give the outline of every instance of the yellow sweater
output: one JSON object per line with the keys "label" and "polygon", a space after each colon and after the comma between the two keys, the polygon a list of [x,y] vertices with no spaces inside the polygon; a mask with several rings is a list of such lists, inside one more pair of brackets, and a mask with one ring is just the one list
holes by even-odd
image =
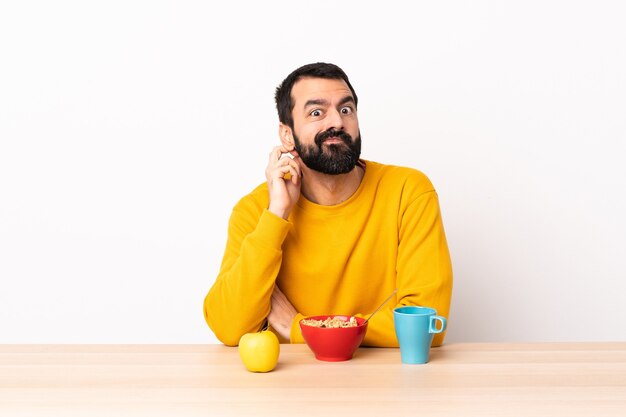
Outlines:
{"label": "yellow sweater", "polygon": [[[267,211],[269,203],[267,184],[263,184],[239,201],[233,210],[229,223],[227,244],[219,274],[204,301],[205,319],[219,340],[228,345],[236,345],[243,334],[260,330],[269,313],[272,290],[275,282],[299,312],[292,324],[290,343],[304,343],[298,323],[305,315],[340,314],[367,317],[397,288],[396,296],[370,320],[363,345],[390,347],[398,346],[393,323],[393,307],[405,305],[417,305],[435,308],[440,316],[448,317],[452,287],[452,269],[436,192],[428,178],[417,170],[365,161],[365,174],[359,187],[349,199],[335,206],[318,205],[301,196],[287,221]],[[441,345],[444,333],[434,336],[433,346]]]}

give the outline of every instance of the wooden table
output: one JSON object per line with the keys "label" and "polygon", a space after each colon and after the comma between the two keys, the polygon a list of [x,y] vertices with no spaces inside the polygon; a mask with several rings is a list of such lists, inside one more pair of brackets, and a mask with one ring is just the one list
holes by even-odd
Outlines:
{"label": "wooden table", "polygon": [[0,345],[0,416],[238,416],[255,415],[288,416],[534,416],[626,416],[626,343],[573,343],[569,344],[449,344],[431,351],[431,361],[425,365],[401,365],[398,349],[361,348],[350,362],[332,363],[316,361],[306,345],[281,345],[279,364],[273,372],[261,374],[247,372],[240,361],[237,348],[214,345]]}

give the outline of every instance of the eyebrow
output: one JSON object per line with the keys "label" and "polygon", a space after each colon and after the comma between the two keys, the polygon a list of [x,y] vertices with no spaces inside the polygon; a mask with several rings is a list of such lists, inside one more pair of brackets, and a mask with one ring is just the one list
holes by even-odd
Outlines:
{"label": "eyebrow", "polygon": [[[311,99],[306,102],[304,106],[305,109],[310,106],[315,105],[328,105],[328,101],[323,99]],[[350,95],[348,95],[341,99],[338,104],[341,105],[351,102],[354,103],[354,98]]]}
{"label": "eyebrow", "polygon": [[351,96],[347,96],[340,100],[339,105],[341,105],[345,104],[350,103],[350,102],[354,104],[354,98]]}

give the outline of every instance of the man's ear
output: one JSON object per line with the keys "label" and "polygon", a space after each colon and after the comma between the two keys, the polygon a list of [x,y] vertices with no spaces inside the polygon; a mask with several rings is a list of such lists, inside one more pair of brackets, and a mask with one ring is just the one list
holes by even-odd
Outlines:
{"label": "man's ear", "polygon": [[291,151],[294,147],[294,141],[292,129],[286,124],[280,123],[279,126],[279,134],[280,140],[283,146]]}

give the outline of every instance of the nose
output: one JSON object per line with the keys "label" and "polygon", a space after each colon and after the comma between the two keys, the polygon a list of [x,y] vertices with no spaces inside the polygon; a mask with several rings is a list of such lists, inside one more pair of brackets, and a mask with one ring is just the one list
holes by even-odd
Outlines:
{"label": "nose", "polygon": [[335,109],[329,109],[327,115],[325,119],[326,124],[324,130],[334,129],[337,130],[343,130],[344,126],[343,122],[343,118],[339,110]]}

